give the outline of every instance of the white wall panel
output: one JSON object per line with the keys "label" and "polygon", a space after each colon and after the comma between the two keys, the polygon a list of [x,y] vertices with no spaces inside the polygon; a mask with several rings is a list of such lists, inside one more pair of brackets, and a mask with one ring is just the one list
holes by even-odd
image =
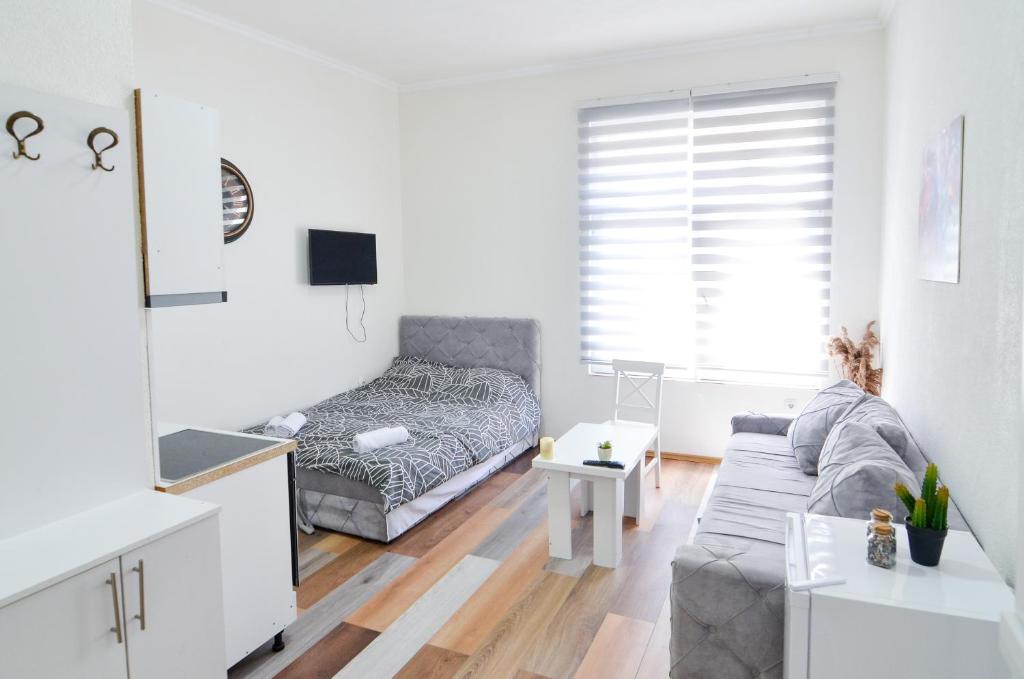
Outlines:
{"label": "white wall panel", "polygon": [[[129,141],[132,136],[127,111],[16,88],[0,87],[0,124],[13,112],[25,109],[44,119],[44,132],[27,140],[28,153],[41,155],[38,161],[11,158],[14,142],[5,132],[0,147],[0,280],[4,329],[0,336],[0,410],[5,425],[0,426],[0,500],[0,539],[152,485],[146,426],[135,225],[132,192],[133,161]],[[90,130],[106,126],[119,134],[121,143],[103,156],[113,172],[91,169],[94,158],[85,142]]]}

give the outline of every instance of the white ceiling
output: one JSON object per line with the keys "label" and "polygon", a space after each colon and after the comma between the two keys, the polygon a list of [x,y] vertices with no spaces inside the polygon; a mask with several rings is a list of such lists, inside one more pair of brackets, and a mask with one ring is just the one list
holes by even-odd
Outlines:
{"label": "white ceiling", "polygon": [[268,0],[148,0],[336,65],[404,88],[548,70],[596,60],[635,57],[643,53],[760,34],[867,28],[877,23],[892,0],[294,0],[287,2]]}

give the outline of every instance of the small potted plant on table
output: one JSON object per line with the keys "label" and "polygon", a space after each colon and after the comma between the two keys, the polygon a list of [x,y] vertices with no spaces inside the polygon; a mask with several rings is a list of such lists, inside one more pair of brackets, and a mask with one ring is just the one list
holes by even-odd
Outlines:
{"label": "small potted plant on table", "polygon": [[613,448],[610,439],[602,442],[598,443],[597,447],[598,451],[598,456],[601,461],[609,461],[612,457]]}
{"label": "small potted plant on table", "polygon": [[921,497],[915,499],[905,484],[896,484],[894,489],[897,495],[910,512],[905,521],[911,558],[914,562],[924,566],[936,566],[939,562],[944,542],[948,532],[947,516],[948,512],[949,491],[946,486],[938,487],[938,472],[936,464],[928,464],[922,485]]}

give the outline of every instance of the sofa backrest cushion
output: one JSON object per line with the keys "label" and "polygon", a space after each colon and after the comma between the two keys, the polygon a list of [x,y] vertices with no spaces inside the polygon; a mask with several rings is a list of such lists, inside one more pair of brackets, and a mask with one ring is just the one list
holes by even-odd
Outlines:
{"label": "sofa backrest cushion", "polygon": [[870,425],[904,461],[920,482],[923,477],[927,462],[921,450],[897,412],[891,405],[879,397],[864,393],[863,396],[850,406],[840,418],[840,422],[852,421]]}
{"label": "sofa backrest cushion", "polygon": [[902,521],[907,511],[892,489],[896,483],[903,483],[913,489],[917,483],[916,477],[902,459],[871,425],[855,421],[844,421],[837,424],[831,431],[821,454],[818,480],[808,500],[807,512],[850,518],[867,518],[873,508],[880,507],[892,512],[897,520]]}
{"label": "sofa backrest cushion", "polygon": [[818,474],[818,462],[822,448],[831,430],[850,406],[864,396],[864,392],[855,384],[848,380],[843,380],[818,392],[791,424],[788,431],[788,438],[801,469],[804,473],[812,475]]}

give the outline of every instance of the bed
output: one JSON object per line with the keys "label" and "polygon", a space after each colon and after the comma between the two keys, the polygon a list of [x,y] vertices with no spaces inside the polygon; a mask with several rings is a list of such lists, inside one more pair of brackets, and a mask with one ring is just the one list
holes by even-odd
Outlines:
{"label": "bed", "polygon": [[[399,326],[399,356],[382,376],[365,385],[330,398],[303,411],[310,421],[297,433],[296,470],[297,504],[300,519],[313,525],[388,543],[441,507],[467,492],[537,443],[540,417],[540,362],[539,323],[531,319],[418,316],[402,316]],[[360,453],[351,449],[354,435],[378,427],[404,425],[413,437],[405,443]]]}

